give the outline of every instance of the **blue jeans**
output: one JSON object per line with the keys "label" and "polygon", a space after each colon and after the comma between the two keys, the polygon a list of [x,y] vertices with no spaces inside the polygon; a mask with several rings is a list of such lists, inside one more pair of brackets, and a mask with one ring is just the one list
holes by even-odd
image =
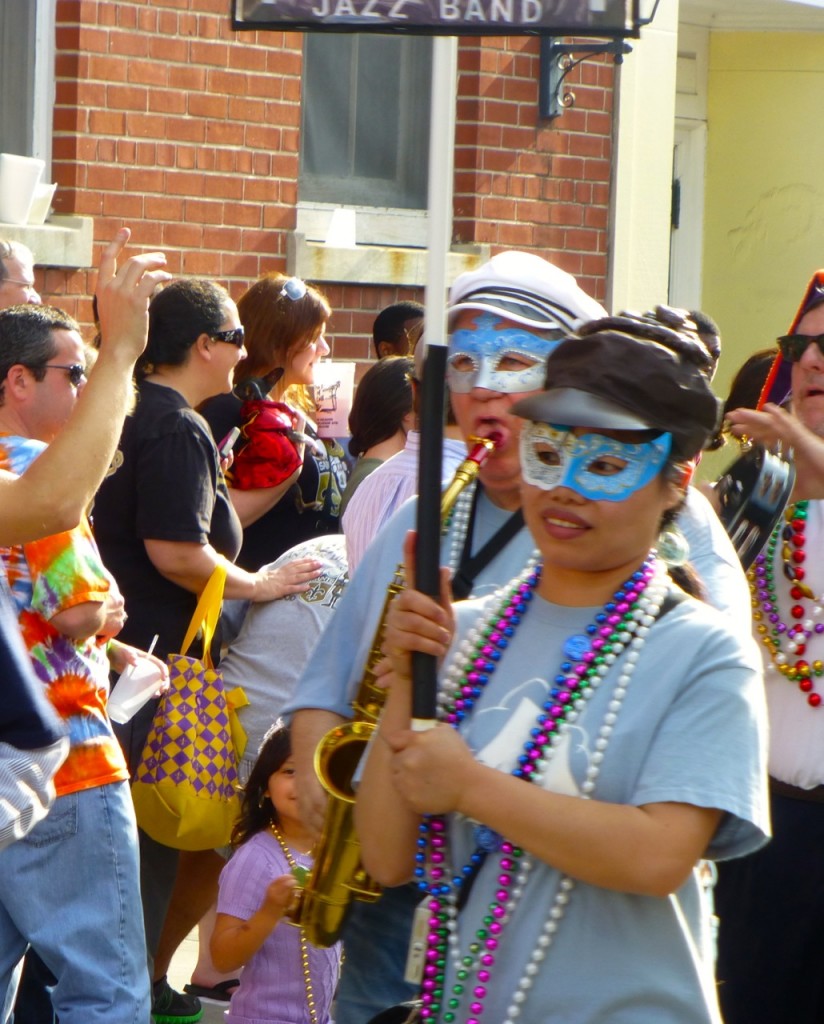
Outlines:
{"label": "blue jeans", "polygon": [[393,1005],[417,997],[420,987],[403,980],[413,921],[414,912],[423,897],[414,884],[409,885],[386,889],[378,903],[354,902],[342,934],[345,957],[336,999],[335,1024],[365,1024],[377,1013]]}
{"label": "blue jeans", "polygon": [[17,968],[30,942],[57,980],[52,1002],[62,1024],[148,1024],[150,1017],[150,992],[140,900],[136,828],[128,783],[120,781],[58,798],[46,818],[25,838],[0,852],[0,1007],[5,1007],[2,1023],[6,1024],[17,983]]}

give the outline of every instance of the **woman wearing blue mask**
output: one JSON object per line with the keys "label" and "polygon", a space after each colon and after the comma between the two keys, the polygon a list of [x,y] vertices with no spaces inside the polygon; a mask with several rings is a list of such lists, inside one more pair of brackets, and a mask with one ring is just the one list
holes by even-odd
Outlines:
{"label": "woman wearing blue mask", "polygon": [[[494,596],[452,608],[411,589],[394,600],[385,635],[387,703],[357,798],[357,818],[366,869],[385,885],[416,878],[422,893],[422,1020],[447,1024],[542,1024],[549,1020],[595,1024],[721,1024],[714,987],[708,908],[698,863],[746,854],[762,844],[768,829],[763,758],[764,714],[758,655],[748,638],[735,635],[720,616],[674,583],[657,549],[658,538],[681,504],[695,456],[715,431],[719,407],[707,381],[706,352],[695,334],[627,316],[593,322],[553,350],[547,362],[548,389],[519,402],[512,410],[526,421],[521,432],[522,508],[540,557]],[[410,651],[443,657],[436,728],[411,728]]]}

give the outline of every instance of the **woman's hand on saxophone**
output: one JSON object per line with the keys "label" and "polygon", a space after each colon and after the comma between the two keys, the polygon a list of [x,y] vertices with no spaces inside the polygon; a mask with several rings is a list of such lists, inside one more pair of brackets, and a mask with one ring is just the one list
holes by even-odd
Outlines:
{"label": "woman's hand on saxophone", "polygon": [[[382,650],[388,660],[392,672],[397,679],[411,680],[411,651],[419,651],[442,659],[450,646],[454,630],[454,616],[451,603],[451,591],[448,569],[440,570],[440,601],[436,600],[414,589],[414,574],[415,532],[409,530],[404,545],[405,571],[407,586],[392,600],[387,616]],[[386,664],[380,663],[375,675],[386,676]]]}

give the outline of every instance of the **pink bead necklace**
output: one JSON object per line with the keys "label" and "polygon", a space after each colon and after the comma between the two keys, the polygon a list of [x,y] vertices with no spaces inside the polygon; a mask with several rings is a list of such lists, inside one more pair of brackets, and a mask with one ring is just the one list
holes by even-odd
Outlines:
{"label": "pink bead necklace", "polygon": [[[466,1024],[479,1024],[503,931],[522,897],[533,863],[523,850],[482,824],[474,829],[478,846],[466,865],[454,872],[449,867],[447,827],[444,816],[429,816],[419,826],[415,873],[420,889],[429,896],[427,946],[422,992],[421,1019],[432,1024],[440,1017],[445,1024],[454,1024],[462,1016]],[[539,785],[562,734],[576,719],[620,655],[628,649],[582,788],[586,799],[591,795],[620,706],[647,632],[657,616],[669,583],[653,555],[626,581],[582,634],[569,637],[562,647],[565,657],[511,774]],[[444,676],[439,704],[439,717],[456,727],[472,712],[529,607],[542,570],[531,565],[487,603]],[[466,952],[460,951],[457,929],[458,897],[467,880],[473,878],[489,853],[498,855],[496,891]],[[548,950],[574,885],[573,879],[563,876],[542,934],[515,992],[505,1024],[515,1023],[539,965]],[[450,993],[445,993],[445,973],[451,957],[455,976]],[[458,1014],[468,998],[468,1013]]]}

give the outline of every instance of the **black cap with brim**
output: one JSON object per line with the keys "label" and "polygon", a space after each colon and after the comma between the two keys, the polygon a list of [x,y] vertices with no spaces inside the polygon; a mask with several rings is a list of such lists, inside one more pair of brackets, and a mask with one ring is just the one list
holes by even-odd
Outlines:
{"label": "black cap with brim", "polygon": [[673,454],[687,459],[696,455],[716,432],[720,414],[720,403],[711,390],[708,379],[698,366],[664,345],[619,331],[606,330],[564,340],[551,353],[547,362],[547,390],[518,402],[511,411],[524,418],[561,425],[621,430],[655,429],[673,434]]}

